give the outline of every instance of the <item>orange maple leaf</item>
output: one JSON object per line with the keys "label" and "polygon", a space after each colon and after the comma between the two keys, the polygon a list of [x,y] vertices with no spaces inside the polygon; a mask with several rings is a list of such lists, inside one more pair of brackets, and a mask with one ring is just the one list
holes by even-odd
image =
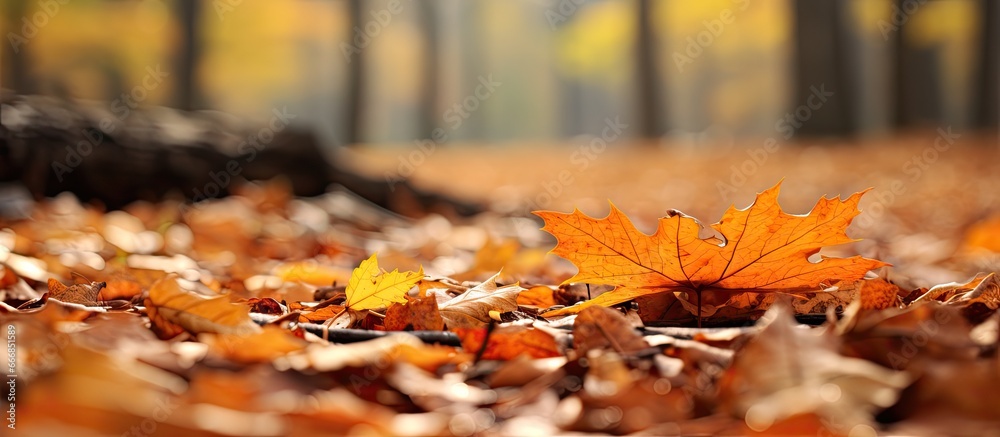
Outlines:
{"label": "orange maple leaf", "polygon": [[754,203],[741,211],[731,206],[720,221],[710,227],[722,237],[700,238],[703,225],[695,219],[673,210],[659,220],[658,228],[652,236],[637,230],[625,214],[611,204],[610,214],[602,219],[592,218],[577,210],[570,214],[546,211],[534,212],[546,221],[543,229],[554,235],[559,242],[551,252],[572,261],[580,271],[563,283],[578,282],[613,285],[619,288],[580,305],[544,314],[548,316],[573,313],[593,305],[613,305],[645,295],[667,291],[694,291],[699,297],[704,290],[734,292],[774,292],[814,291],[821,284],[839,280],[856,280],[862,278],[868,271],[888,264],[881,261],[860,257],[838,258],[823,257],[818,263],[808,259],[823,247],[858,241],[846,236],[845,229],[859,212],[857,205],[865,191],[856,193],[845,200],[821,198],[808,215],[786,214],[777,203],[780,183],[758,195]]}

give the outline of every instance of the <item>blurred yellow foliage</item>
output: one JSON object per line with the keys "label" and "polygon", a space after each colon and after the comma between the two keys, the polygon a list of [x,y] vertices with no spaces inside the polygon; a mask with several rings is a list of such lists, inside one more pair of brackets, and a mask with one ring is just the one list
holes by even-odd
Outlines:
{"label": "blurred yellow foliage", "polygon": [[629,65],[634,52],[635,25],[633,5],[625,2],[604,2],[581,7],[559,32],[557,43],[559,58],[559,68],[565,75],[586,78],[609,78],[616,81],[627,80],[631,69],[622,67]]}

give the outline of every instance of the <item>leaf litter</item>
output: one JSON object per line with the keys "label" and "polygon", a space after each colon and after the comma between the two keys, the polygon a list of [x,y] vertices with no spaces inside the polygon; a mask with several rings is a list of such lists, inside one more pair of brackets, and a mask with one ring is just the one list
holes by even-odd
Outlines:
{"label": "leaf litter", "polygon": [[[455,223],[436,216],[408,222],[355,218],[320,198],[239,195],[186,208],[170,202],[142,204],[107,214],[65,196],[35,204],[30,219],[0,222],[5,234],[0,315],[17,332],[18,427],[37,435],[71,432],[118,436],[139,425],[149,435],[255,435],[332,434],[420,435],[635,434],[975,434],[1000,427],[1000,412],[990,400],[1000,387],[997,341],[1000,287],[993,272],[925,288],[894,280],[888,263],[842,249],[833,257],[827,249],[856,241],[846,234],[864,192],[841,198],[822,198],[808,215],[789,215],[779,205],[776,185],[745,209],[729,208],[720,222],[706,229],[695,219],[672,209],[652,235],[640,232],[619,208],[600,220],[576,213],[540,212],[547,231],[557,236],[553,252],[573,263],[539,254],[552,246],[540,233],[529,238],[486,215]],[[970,229],[962,261],[991,256],[992,219]],[[136,222],[154,244],[132,245],[115,222]]]}

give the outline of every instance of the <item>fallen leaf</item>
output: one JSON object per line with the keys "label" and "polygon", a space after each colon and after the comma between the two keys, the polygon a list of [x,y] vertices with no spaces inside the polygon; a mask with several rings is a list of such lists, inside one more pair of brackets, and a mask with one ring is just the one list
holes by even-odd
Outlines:
{"label": "fallen leaf", "polygon": [[653,295],[661,293],[666,290],[655,290],[639,288],[628,288],[622,287],[600,295],[592,299],[584,301],[572,306],[546,312],[541,314],[544,317],[551,317],[563,315],[575,314],[589,307],[596,306],[604,306],[606,307],[615,305],[645,296]]}
{"label": "fallen leaf", "polygon": [[537,285],[525,290],[518,295],[517,300],[517,305],[528,306],[535,306],[541,308],[548,308],[556,305],[555,294],[556,289],[552,287],[543,285]]}
{"label": "fallen leaf", "polygon": [[[841,281],[828,288],[811,292],[799,292],[791,296],[791,303],[796,315],[808,315],[821,316],[832,310],[838,315],[853,302],[859,301],[862,309],[883,309],[898,306],[901,300],[898,295],[901,291],[899,287],[881,278],[852,281]],[[748,292],[735,294],[707,292],[703,298],[702,311],[703,325],[712,326],[743,324],[757,320],[760,316],[784,295],[773,293],[756,293]],[[687,300],[677,298],[675,293],[658,293],[639,297],[635,299],[639,306],[639,314],[642,321],[647,323],[695,321],[698,309]]]}
{"label": "fallen leaf", "polygon": [[986,320],[1000,308],[1000,280],[994,272],[984,275],[980,274],[965,284],[954,283],[944,284],[933,287],[913,302],[914,303],[932,300],[941,302],[962,308],[962,315],[973,324],[979,324]]}
{"label": "fallen leaf", "polygon": [[882,278],[860,281],[860,290],[859,290],[862,309],[884,309],[898,306],[901,302],[900,294],[902,290],[896,285]]}
{"label": "fallen leaf", "polygon": [[[703,227],[697,220],[677,211],[670,211],[667,216],[659,219],[659,225],[653,236],[639,232],[626,216],[612,204],[610,214],[602,219],[594,219],[577,210],[570,214],[546,211],[534,212],[546,221],[543,229],[555,236],[559,242],[551,252],[572,261],[580,271],[563,283],[578,282],[621,286],[633,297],[673,290],[688,290],[700,295],[703,290],[738,292],[783,292],[812,290],[837,280],[858,280],[871,270],[888,264],[857,256],[847,258],[822,257],[817,263],[808,260],[823,247],[853,242],[844,231],[859,212],[857,205],[864,192],[856,193],[845,200],[821,198],[808,215],[791,215],[782,211],[777,201],[781,183],[759,194],[751,206],[742,211],[730,206],[720,222],[710,226],[720,237],[701,238]],[[600,303],[606,306],[624,301],[609,296]],[[620,294],[620,289],[608,294]]]}
{"label": "fallen leaf", "polygon": [[895,370],[908,370],[912,367],[920,367],[923,362],[930,360],[956,359],[969,360],[977,356],[980,350],[970,335],[972,327],[961,314],[961,310],[957,307],[934,302],[920,302],[904,308],[894,308],[878,311],[871,310],[863,311],[849,308],[836,327],[842,339],[841,351],[846,355],[863,358],[867,360]]}
{"label": "fallen leaf", "polygon": [[[816,414],[826,423],[839,423],[860,424],[873,423],[872,413],[895,403],[899,390],[909,385],[910,379],[906,373],[891,370],[866,360],[842,356],[838,353],[839,339],[823,328],[812,329],[798,326],[793,317],[791,308],[784,304],[776,304],[761,320],[762,329],[738,353],[720,381],[719,399],[723,407],[735,417],[744,419],[748,427],[755,432],[766,432],[774,425],[801,414]],[[837,432],[846,435],[849,428]]]}
{"label": "fallen leaf", "polygon": [[347,297],[346,307],[356,311],[386,307],[393,302],[404,303],[406,292],[424,277],[422,268],[417,272],[401,272],[394,270],[385,274],[379,269],[376,254],[373,254],[353,271],[345,292]]}
{"label": "fallen leaf", "polygon": [[103,282],[93,282],[85,284],[76,284],[67,286],[55,279],[51,278],[48,281],[48,287],[50,292],[49,298],[69,303],[74,303],[87,306],[99,306],[98,297],[102,289],[107,285]]}
{"label": "fallen leaf", "polygon": [[[135,360],[122,358],[111,351],[103,352],[83,347],[68,341],[55,355],[47,357],[49,361],[58,361],[64,364],[50,374],[31,383],[23,393],[17,393],[17,430],[29,435],[53,435],[58,433],[52,430],[52,423],[59,424],[61,429],[85,428],[89,434],[104,435],[120,435],[128,430],[126,423],[140,423],[146,419],[165,412],[163,405],[180,405],[179,395],[185,391],[186,383],[182,377]],[[170,415],[160,415],[167,420],[157,423],[157,431],[166,434],[194,434],[187,430],[180,430],[173,424]]]}
{"label": "fallen leaf", "polygon": [[128,267],[123,263],[117,262],[112,264],[103,272],[96,279],[106,282],[107,286],[102,291],[100,297],[105,300],[118,299],[130,299],[146,290],[156,281],[163,278],[167,274],[163,271]]}
{"label": "fallen leaf", "polygon": [[506,239],[498,242],[489,237],[484,244],[476,253],[472,266],[468,271],[453,276],[457,281],[474,280],[479,279],[486,274],[498,271],[504,268],[522,247],[516,239]]}
{"label": "fallen leaf", "polygon": [[307,261],[293,262],[278,265],[274,270],[274,274],[283,280],[291,282],[298,281],[317,286],[328,286],[336,282],[341,282],[350,278],[344,270],[320,264],[312,260]]}
{"label": "fallen leaf", "polygon": [[903,418],[917,419],[918,423],[932,424],[936,421],[940,424],[951,424],[952,428],[943,429],[935,434],[960,435],[980,435],[994,433],[1000,416],[1000,403],[994,401],[997,392],[1000,388],[1000,363],[995,357],[985,360],[962,360],[929,362],[921,369],[919,379],[904,391],[897,404],[887,412],[898,419]]}
{"label": "fallen leaf", "polygon": [[261,328],[249,318],[249,306],[242,304],[233,304],[227,296],[207,297],[182,289],[178,283],[176,275],[170,275],[153,284],[146,300],[146,306],[151,318],[154,330],[161,339],[171,338],[184,331],[194,334],[209,333],[248,335],[259,332]]}
{"label": "fallen leaf", "polygon": [[1000,252],[1000,216],[993,216],[977,223],[970,227],[966,234],[965,240],[965,244],[970,247],[987,250],[993,252]]}
{"label": "fallen leaf", "polygon": [[438,345],[426,345],[414,336],[400,333],[377,338],[363,342],[347,344],[312,344],[303,350],[291,353],[274,361],[275,366],[281,368],[289,368],[301,371],[331,372],[350,367],[358,368],[371,367],[386,371],[397,361],[409,363],[425,370],[432,371],[445,364],[459,364],[469,362],[470,355],[458,352],[454,347]]}
{"label": "fallen leaf", "polygon": [[488,338],[488,342],[480,359],[489,360],[510,360],[522,355],[534,358],[545,358],[563,356],[553,336],[541,330],[523,326],[502,326],[494,329],[491,333],[487,334],[487,328],[459,328],[454,330],[460,339],[465,353],[476,354],[482,349],[484,341]]}
{"label": "fallen leaf", "polygon": [[257,313],[273,315],[283,315],[285,311],[281,304],[273,298],[250,298],[247,302],[252,312]]}
{"label": "fallen leaf", "polygon": [[391,409],[365,401],[343,388],[336,388],[328,391],[321,391],[311,395],[308,406],[287,412],[287,427],[282,431],[289,435],[305,436],[320,435],[355,435],[360,429],[373,435],[391,435],[396,434],[389,428],[394,416]]}
{"label": "fallen leaf", "polygon": [[4,264],[0,262],[0,289],[5,289],[19,282],[20,279],[15,272]]}
{"label": "fallen leaf", "polygon": [[580,312],[574,323],[573,332],[574,347],[580,356],[586,356],[587,352],[594,349],[610,349],[620,354],[634,353],[645,349],[650,346],[619,311],[603,307],[598,306],[588,308]]}
{"label": "fallen leaf", "polygon": [[525,289],[516,284],[501,287],[495,282],[501,273],[497,273],[482,283],[447,301],[440,303],[438,307],[449,328],[468,327],[480,327],[490,322],[490,311],[507,312],[518,309],[517,298],[518,294]]}
{"label": "fallen leaf", "polygon": [[444,329],[444,321],[438,309],[438,305],[435,299],[428,297],[418,298],[404,304],[395,303],[387,309],[384,321],[384,326],[387,331],[401,331],[412,330],[416,331],[425,330],[434,330],[439,331]]}
{"label": "fallen leaf", "polygon": [[953,298],[964,294],[974,289],[988,277],[993,274],[987,274],[981,273],[966,282],[953,282],[941,284],[932,287],[915,299],[912,303],[924,301],[933,301],[946,302]]}
{"label": "fallen leaf", "polygon": [[299,319],[304,322],[321,323],[346,312],[346,307],[339,305],[329,305],[315,310],[305,311],[301,311]]}
{"label": "fallen leaf", "polygon": [[249,334],[222,333],[218,334],[203,334],[199,336],[199,340],[207,344],[219,354],[231,360],[241,363],[269,363],[277,358],[305,348],[309,344],[285,329],[274,326],[265,326],[260,331]]}
{"label": "fallen leaf", "polygon": [[0,262],[0,293],[0,302],[11,301],[11,302],[22,301],[28,301],[40,298],[41,294],[29,286],[24,279],[20,278],[13,270]]}
{"label": "fallen leaf", "polygon": [[691,417],[694,410],[694,404],[689,391],[676,387],[666,379],[632,371],[621,356],[615,353],[602,353],[588,358],[588,367],[582,391],[564,400],[556,422],[568,430],[619,435],[634,433],[660,423],[682,421]]}
{"label": "fallen leaf", "polygon": [[25,314],[42,323],[49,325],[56,325],[62,322],[69,321],[82,321],[103,310],[103,308],[69,303],[57,300],[48,301],[50,293],[45,293],[35,301],[27,303],[22,306],[29,306],[31,308],[6,310],[14,314]]}
{"label": "fallen leaf", "polygon": [[653,323],[668,320],[678,320],[690,316],[690,312],[686,310],[674,293],[660,293],[658,294],[646,295],[637,297],[635,301],[638,305],[638,311],[640,319],[643,323]]}

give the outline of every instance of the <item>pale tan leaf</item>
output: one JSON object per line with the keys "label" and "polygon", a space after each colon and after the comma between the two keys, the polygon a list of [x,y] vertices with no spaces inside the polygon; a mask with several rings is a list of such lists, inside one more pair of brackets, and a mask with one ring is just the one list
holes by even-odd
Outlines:
{"label": "pale tan leaf", "polygon": [[524,290],[518,283],[501,287],[495,282],[501,273],[498,273],[477,286],[469,289],[460,295],[438,305],[441,315],[445,320],[449,328],[465,327],[466,328],[482,326],[490,322],[489,311],[509,312],[517,309],[517,295]]}

